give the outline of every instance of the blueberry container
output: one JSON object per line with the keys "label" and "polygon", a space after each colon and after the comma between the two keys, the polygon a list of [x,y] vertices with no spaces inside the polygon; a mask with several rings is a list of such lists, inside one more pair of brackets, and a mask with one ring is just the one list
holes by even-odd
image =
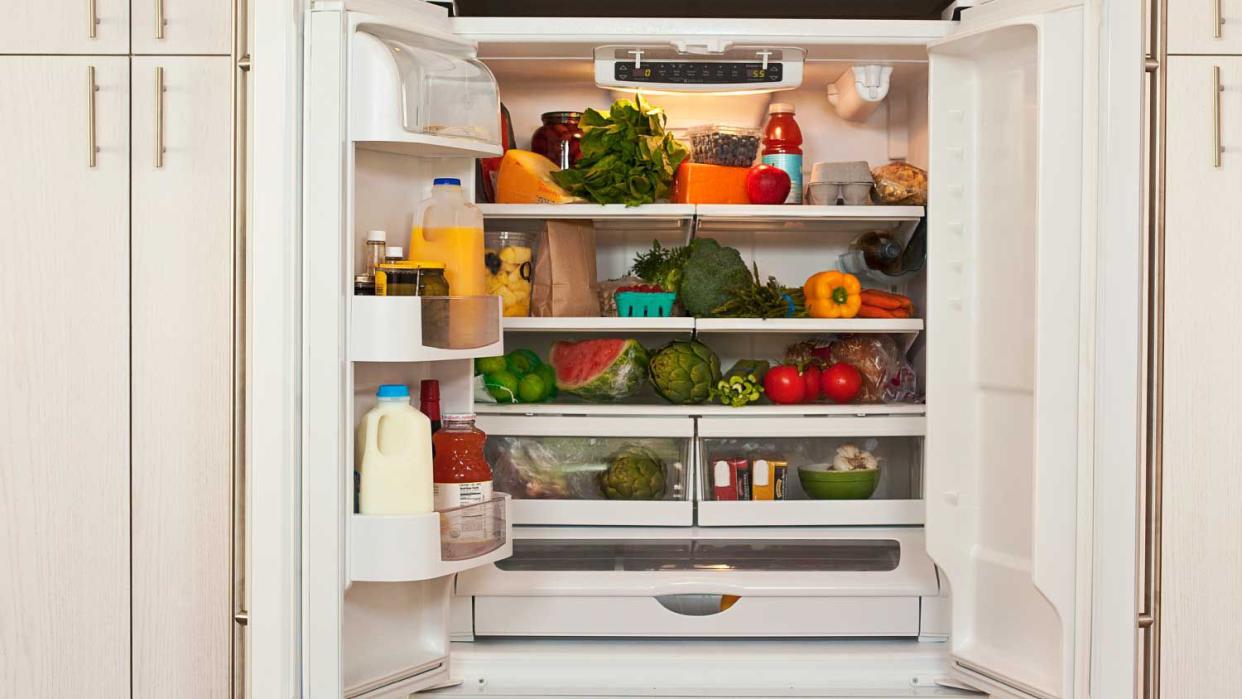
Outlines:
{"label": "blueberry container", "polygon": [[752,165],[757,157],[761,141],[761,129],[747,128],[718,125],[703,125],[686,130],[686,137],[690,143],[693,162],[718,165],[745,167]]}

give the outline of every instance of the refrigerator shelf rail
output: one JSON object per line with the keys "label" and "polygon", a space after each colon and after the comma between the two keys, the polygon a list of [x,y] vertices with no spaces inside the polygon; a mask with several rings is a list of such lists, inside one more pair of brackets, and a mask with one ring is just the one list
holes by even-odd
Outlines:
{"label": "refrigerator shelf rail", "polygon": [[896,319],[853,318],[848,319],[780,318],[738,318],[646,317],[510,317],[502,319],[504,332],[555,333],[605,333],[620,332],[629,333],[794,334],[870,333],[916,334],[924,330],[925,324],[922,318]]}
{"label": "refrigerator shelf rail", "polygon": [[926,405],[913,403],[863,404],[801,404],[791,405],[757,404],[739,408],[711,404],[689,405],[618,403],[565,403],[497,404],[479,402],[474,406],[478,415],[533,416],[558,416],[619,417],[623,416],[646,417],[683,416],[698,417],[706,416],[721,417],[802,417],[867,418],[871,416],[892,415],[923,416],[926,411]]}

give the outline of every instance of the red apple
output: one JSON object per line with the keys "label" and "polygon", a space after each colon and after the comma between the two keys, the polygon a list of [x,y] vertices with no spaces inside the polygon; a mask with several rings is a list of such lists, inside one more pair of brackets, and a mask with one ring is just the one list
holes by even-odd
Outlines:
{"label": "red apple", "polygon": [[751,166],[746,178],[746,189],[748,198],[751,204],[783,204],[788,196],[791,186],[791,180],[789,175],[779,168],[764,164]]}

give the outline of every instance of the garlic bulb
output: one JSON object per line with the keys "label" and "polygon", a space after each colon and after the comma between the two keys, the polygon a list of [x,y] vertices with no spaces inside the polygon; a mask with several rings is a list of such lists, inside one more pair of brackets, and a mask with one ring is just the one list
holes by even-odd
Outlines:
{"label": "garlic bulb", "polygon": [[842,444],[837,450],[832,462],[831,471],[869,470],[878,468],[878,460],[871,452],[863,450],[852,444]]}

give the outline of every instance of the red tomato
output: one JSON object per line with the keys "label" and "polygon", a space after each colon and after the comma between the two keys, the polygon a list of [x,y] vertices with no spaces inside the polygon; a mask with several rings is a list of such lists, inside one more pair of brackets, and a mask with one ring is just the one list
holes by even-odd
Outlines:
{"label": "red tomato", "polygon": [[780,404],[794,404],[803,402],[806,392],[805,380],[800,376],[796,367],[789,365],[780,365],[769,370],[764,377],[764,393],[772,402]]}
{"label": "red tomato", "polygon": [[821,386],[824,396],[835,403],[847,403],[852,401],[858,394],[861,388],[861,375],[857,369],[851,365],[844,363],[835,363],[822,372]]}
{"label": "red tomato", "polygon": [[802,372],[805,388],[804,402],[813,402],[818,400],[821,396],[821,391],[822,371],[817,365],[811,364],[806,367]]}

